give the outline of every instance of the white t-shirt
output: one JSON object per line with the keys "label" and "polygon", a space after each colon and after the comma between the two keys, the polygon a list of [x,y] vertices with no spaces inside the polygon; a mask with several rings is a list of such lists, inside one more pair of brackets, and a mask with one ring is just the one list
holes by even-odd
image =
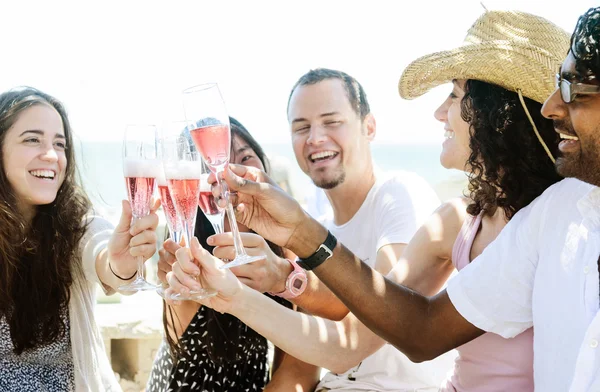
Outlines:
{"label": "white t-shirt", "polygon": [[314,218],[322,222],[328,219],[331,219],[333,215],[333,210],[331,205],[323,189],[311,184],[306,199],[306,205],[305,210]]}
{"label": "white t-shirt", "polygon": [[[378,174],[377,179],[360,208],[350,221],[340,226],[335,225],[332,220],[324,221],[325,226],[349,249],[358,257],[373,268],[375,264],[378,250],[385,245],[399,243],[407,244],[418,229],[439,205],[439,200],[430,186],[417,174],[406,172],[395,172],[393,176]],[[388,343],[356,367],[343,374],[327,373],[317,387],[337,391],[437,391],[441,383],[453,367],[455,352],[453,351],[434,360],[418,364],[411,362],[406,356]]]}
{"label": "white t-shirt", "polygon": [[485,251],[449,282],[447,292],[454,306],[463,317],[480,329],[510,338],[533,326],[534,330],[534,383],[537,392],[600,392],[600,327],[598,259],[600,252],[600,189],[575,179],[566,179],[549,188],[531,204],[517,213]]}

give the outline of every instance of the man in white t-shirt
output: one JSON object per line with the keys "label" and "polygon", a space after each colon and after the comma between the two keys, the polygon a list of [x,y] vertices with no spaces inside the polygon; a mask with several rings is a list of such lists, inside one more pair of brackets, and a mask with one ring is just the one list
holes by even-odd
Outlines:
{"label": "man in white t-shirt", "polygon": [[[384,271],[391,260],[382,258],[380,250],[392,249],[398,244],[407,244],[417,229],[439,203],[436,195],[425,181],[415,174],[406,172],[391,176],[376,172],[376,180],[359,209],[347,222],[336,224],[335,219],[326,219],[323,223],[338,240],[349,248],[354,254],[371,267],[375,267],[379,261],[378,268]],[[360,364],[340,374],[330,372],[326,374],[317,387],[317,391],[401,391],[428,390],[437,391],[439,385],[451,368],[453,357],[445,356],[430,362],[419,364],[414,363],[392,346],[387,344],[372,355],[363,360]]]}
{"label": "man in white t-shirt", "polygon": [[[369,146],[376,133],[376,124],[362,86],[353,78],[342,72],[325,69],[315,69],[302,76],[293,88],[288,105],[288,117],[291,129],[293,147],[299,166],[311,179],[316,186],[324,190],[333,211],[333,216],[323,222],[338,239],[370,266],[386,275],[396,263],[404,248],[418,228],[440,203],[431,186],[414,173],[402,173],[390,177],[375,171]],[[427,390],[436,391],[452,365],[453,354],[422,364],[415,364],[391,345],[385,345],[357,366],[339,374],[327,373],[317,387],[316,391],[402,391]],[[328,297],[322,291],[329,292],[331,309],[338,309],[328,314],[326,310],[319,314],[334,319],[342,319],[349,310],[323,286],[313,278],[309,296],[302,295],[292,300],[304,308],[315,308],[302,305],[302,297],[320,300]],[[279,386],[290,385],[283,378],[293,373],[295,359],[287,356],[283,365],[275,374],[267,390],[276,390]]]}

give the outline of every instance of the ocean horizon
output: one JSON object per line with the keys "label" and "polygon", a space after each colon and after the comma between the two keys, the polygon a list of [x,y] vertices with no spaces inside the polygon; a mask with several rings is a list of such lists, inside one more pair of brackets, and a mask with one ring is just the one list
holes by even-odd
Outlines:
{"label": "ocean horizon", "polygon": [[[84,141],[75,146],[78,164],[84,188],[97,210],[112,220],[118,218],[122,199],[127,198],[122,169],[122,155],[121,142],[108,142]],[[462,193],[466,177],[462,172],[444,169],[438,161],[442,146],[438,144],[393,144],[373,143],[371,147],[373,159],[378,168],[384,171],[410,171],[419,174],[434,188],[442,200],[458,196]],[[307,193],[314,189],[314,185],[298,166],[290,143],[261,143],[271,162],[272,171],[284,168],[288,173],[293,196],[301,202],[305,200]]]}

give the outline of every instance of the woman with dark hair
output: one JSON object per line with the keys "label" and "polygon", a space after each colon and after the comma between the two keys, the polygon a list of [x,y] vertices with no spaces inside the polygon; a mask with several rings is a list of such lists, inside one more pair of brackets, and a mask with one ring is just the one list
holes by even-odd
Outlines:
{"label": "woman with dark hair", "polygon": [[[146,390],[150,392],[177,391],[262,391],[283,359],[283,353],[276,348],[273,363],[269,365],[267,340],[234,316],[220,313],[191,301],[183,301],[177,306],[164,305],[163,314],[165,337],[156,357]],[[232,163],[254,167],[269,172],[269,161],[262,148],[240,122],[230,116],[232,142],[230,158]],[[175,261],[174,254],[179,246],[168,240],[160,251],[158,279],[166,283],[165,274],[171,270],[170,264]],[[198,209],[195,234],[204,248],[212,250],[205,240],[214,233],[214,229],[200,209]],[[270,253],[269,258],[285,259],[292,256],[281,247],[268,242],[262,250]],[[265,294],[269,301],[275,301],[290,309],[292,304],[279,297]],[[303,375],[313,387],[317,379],[313,375]],[[245,226],[239,225],[240,232],[249,232]],[[225,231],[229,231],[229,224],[225,222]]]}
{"label": "woman with dark hair", "polygon": [[[72,132],[65,109],[58,100],[38,90],[27,87],[13,90],[0,94],[0,142],[1,146],[0,197],[0,391],[121,391],[104,351],[103,342],[94,320],[95,289],[97,282],[107,294],[136,276],[136,256],[151,257],[156,249],[155,229],[158,223],[158,216],[153,212],[130,228],[131,210],[128,203],[124,202],[121,220],[116,228],[101,218],[90,214],[91,204],[77,181]],[[139,244],[130,248],[130,243]]]}
{"label": "woman with dark hair", "polygon": [[[540,111],[544,100],[554,91],[553,76],[569,46],[569,34],[545,19],[521,12],[493,11],[484,13],[470,28],[464,45],[452,50],[427,55],[411,63],[404,72],[399,83],[400,94],[405,98],[414,98],[443,83],[452,82],[452,91],[435,113],[435,118],[444,124],[445,138],[440,159],[443,167],[466,171],[469,181],[469,195],[443,204],[418,231],[404,250],[398,263],[387,277],[426,296],[433,296],[440,290],[452,272],[466,266],[490,244],[514,215],[560,179],[553,164],[558,151],[559,138],[550,120],[543,118]],[[302,360],[343,373],[386,343],[350,314],[340,322],[304,318],[269,303],[238,282],[234,275],[217,269],[222,262],[199,249],[191,252],[204,269],[202,284],[217,289],[220,295],[204,301],[217,310],[235,315],[288,353]],[[446,391],[533,391],[533,332],[530,328],[511,340],[489,332],[457,348],[456,367],[441,390]],[[180,253],[176,271],[192,271],[189,255]],[[184,276],[168,279],[176,292]]]}

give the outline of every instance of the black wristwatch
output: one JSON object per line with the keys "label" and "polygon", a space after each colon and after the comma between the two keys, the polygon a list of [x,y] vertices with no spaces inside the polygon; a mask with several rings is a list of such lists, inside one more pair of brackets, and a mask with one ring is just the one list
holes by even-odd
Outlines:
{"label": "black wristwatch", "polygon": [[333,255],[333,251],[337,244],[337,240],[328,230],[328,234],[323,244],[321,244],[317,250],[310,256],[304,259],[298,258],[297,263],[301,267],[306,270],[311,270],[317,267]]}

